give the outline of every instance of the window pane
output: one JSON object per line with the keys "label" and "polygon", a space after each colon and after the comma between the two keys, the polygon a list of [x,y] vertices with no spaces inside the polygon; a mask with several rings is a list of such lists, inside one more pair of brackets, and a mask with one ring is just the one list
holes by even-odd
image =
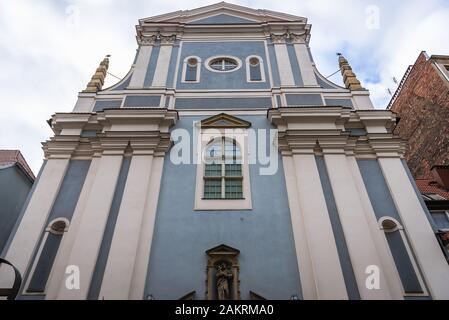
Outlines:
{"label": "window pane", "polygon": [[242,176],[242,169],[241,164],[226,164],[225,167],[225,176]]}
{"label": "window pane", "polygon": [[240,149],[233,141],[225,141],[225,157],[239,157],[241,156]]}
{"label": "window pane", "polygon": [[206,157],[217,157],[221,156],[222,147],[221,142],[215,142],[207,148],[206,155]]}
{"label": "window pane", "polygon": [[242,199],[243,195],[242,180],[227,180],[229,179],[225,180],[225,198],[228,199]]}
{"label": "window pane", "polygon": [[186,70],[185,81],[196,81],[197,68],[196,64],[195,66],[187,65]]}
{"label": "window pane", "polygon": [[204,183],[204,198],[207,199],[220,199],[221,197],[221,179],[206,179]]}
{"label": "window pane", "polygon": [[232,59],[224,58],[220,58],[215,60],[214,60],[209,64],[212,69],[222,71],[227,71],[235,69],[238,65],[237,62]]}
{"label": "window pane", "polygon": [[205,167],[205,176],[208,177],[214,176],[217,177],[221,177],[222,175],[222,165],[220,164],[206,164]]}
{"label": "window pane", "polygon": [[250,77],[251,81],[261,81],[262,79],[261,74],[260,65],[252,66],[251,64],[250,69]]}

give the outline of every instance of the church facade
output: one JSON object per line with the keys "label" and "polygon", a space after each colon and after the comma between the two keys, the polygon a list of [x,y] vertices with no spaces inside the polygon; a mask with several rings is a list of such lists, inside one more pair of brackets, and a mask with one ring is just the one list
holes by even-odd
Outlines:
{"label": "church facade", "polygon": [[[130,71],[120,82],[109,88],[102,88],[110,59],[104,59],[70,113],[54,113],[50,121],[54,136],[42,144],[46,159],[23,210],[22,217],[2,254],[23,276],[18,299],[220,299],[449,299],[449,268],[428,220],[428,213],[404,161],[405,143],[391,133],[397,120],[393,112],[373,109],[368,90],[363,88],[346,59],[340,54],[339,63],[345,86],[341,87],[329,81],[318,72],[309,47],[311,27],[306,18],[265,10],[258,10],[222,3],[192,10],[175,12],[139,20],[137,31],[138,50]],[[0,268],[0,287],[10,287],[14,277],[6,265]]]}

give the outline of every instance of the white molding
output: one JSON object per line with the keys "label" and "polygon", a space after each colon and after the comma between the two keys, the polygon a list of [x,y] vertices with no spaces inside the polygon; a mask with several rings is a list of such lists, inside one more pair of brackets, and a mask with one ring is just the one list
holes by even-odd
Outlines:
{"label": "white molding", "polygon": [[[242,61],[237,57],[229,55],[216,55],[211,57],[210,57],[205,60],[204,65],[207,70],[216,73],[229,73],[234,72],[238,70],[242,67]],[[210,67],[210,62],[213,60],[218,59],[220,58],[227,59],[231,59],[236,61],[237,63],[237,67],[233,69],[221,71],[222,70],[216,70]]]}
{"label": "white molding", "polygon": [[[257,55],[251,55],[247,57],[246,57],[245,61],[246,69],[246,79],[248,83],[262,83],[266,82],[265,73],[264,61],[263,58]],[[251,80],[250,71],[250,64],[249,60],[253,58],[257,58],[259,61],[259,65],[261,76],[261,80]]]}
{"label": "white molding", "polygon": [[194,211],[229,211],[252,210],[251,184],[250,182],[249,163],[250,155],[248,135],[247,130],[243,130],[242,134],[237,133],[233,136],[229,136],[222,130],[217,130],[221,133],[214,138],[219,138],[223,137],[235,140],[240,147],[242,156],[243,194],[243,199],[232,200],[232,199],[203,199],[204,187],[204,174],[205,166],[202,158],[204,150],[206,149],[209,143],[206,139],[202,138],[202,133],[199,134],[196,143],[200,146],[196,148],[197,152],[196,156],[198,160],[196,165],[197,167]]}
{"label": "white molding", "polygon": [[[202,61],[200,57],[196,56],[187,56],[183,61],[182,71],[182,75],[181,82],[184,83],[199,83],[200,81],[201,69]],[[186,74],[188,62],[189,59],[191,59],[193,58],[197,60],[196,71],[196,80],[194,81],[187,81],[186,78]]]}

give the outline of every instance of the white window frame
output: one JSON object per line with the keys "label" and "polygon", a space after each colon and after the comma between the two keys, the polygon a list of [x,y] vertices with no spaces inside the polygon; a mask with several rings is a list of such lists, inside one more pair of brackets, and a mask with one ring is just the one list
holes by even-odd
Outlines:
{"label": "white window frame", "polygon": [[[240,129],[231,135],[228,134],[226,129],[214,129],[210,132],[207,128],[207,133],[202,130],[198,136],[197,145],[197,167],[195,193],[195,198],[194,211],[231,211],[252,210],[252,205],[249,166],[248,133],[246,129]],[[243,178],[242,181],[243,199],[204,199],[204,183],[205,167],[204,154],[211,141],[223,138],[223,137],[229,140],[235,140],[240,149],[241,155],[242,174]]]}
{"label": "white window frame", "polygon": [[[204,64],[207,70],[217,73],[229,73],[234,72],[238,70],[242,67],[242,61],[238,58],[234,56],[224,55],[218,55],[210,57],[205,61],[205,63]],[[212,61],[217,59],[231,59],[236,61],[237,63],[237,67],[233,69],[229,70],[217,70],[210,67],[211,60]]]}
{"label": "white window frame", "polygon": [[[201,67],[201,58],[197,56],[187,56],[183,61],[182,75],[181,82],[184,83],[199,83],[200,81],[200,77],[201,71],[200,73]],[[188,63],[188,60],[193,58],[197,60],[196,80],[194,81],[186,81],[186,75]]]}
{"label": "white window frame", "polygon": [[[255,55],[250,55],[245,59],[246,71],[246,79],[248,83],[261,83],[266,82],[265,72],[264,67],[264,62],[262,58],[262,57]],[[261,76],[261,80],[251,80],[250,69],[250,61],[252,58],[256,58],[259,60],[259,64]]]}

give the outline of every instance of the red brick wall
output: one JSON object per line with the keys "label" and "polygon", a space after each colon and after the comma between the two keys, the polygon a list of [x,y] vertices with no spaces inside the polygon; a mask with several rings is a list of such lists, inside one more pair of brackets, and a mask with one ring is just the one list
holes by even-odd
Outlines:
{"label": "red brick wall", "polygon": [[426,178],[432,180],[432,175],[430,172],[431,166],[439,164],[449,164],[449,83],[442,78],[431,62],[426,60],[425,53],[421,54],[413,67],[400,93],[391,108],[392,111],[398,114],[401,120],[394,133],[398,134],[404,139],[408,141],[408,148],[406,154],[406,159],[411,170],[415,178],[420,179]]}

